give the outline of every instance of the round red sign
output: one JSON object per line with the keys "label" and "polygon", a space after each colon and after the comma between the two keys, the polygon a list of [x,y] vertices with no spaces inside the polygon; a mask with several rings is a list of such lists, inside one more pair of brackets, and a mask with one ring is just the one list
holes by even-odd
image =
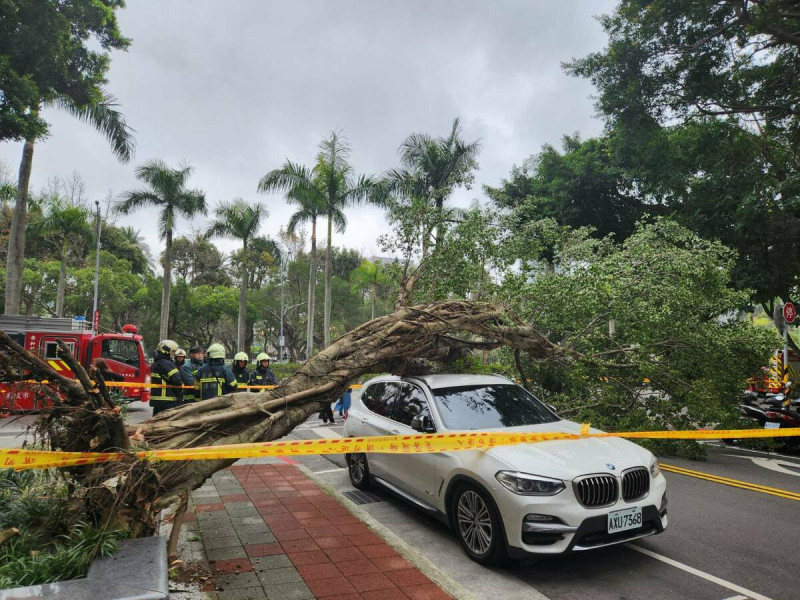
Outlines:
{"label": "round red sign", "polygon": [[786,302],[783,307],[783,315],[786,322],[790,324],[794,322],[794,321],[797,316],[797,310],[792,302]]}

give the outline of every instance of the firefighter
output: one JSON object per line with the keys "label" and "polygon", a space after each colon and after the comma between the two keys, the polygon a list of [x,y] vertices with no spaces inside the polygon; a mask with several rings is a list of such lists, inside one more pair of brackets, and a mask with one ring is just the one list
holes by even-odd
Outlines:
{"label": "firefighter", "polygon": [[249,379],[249,373],[247,369],[247,365],[249,361],[248,355],[244,352],[238,352],[234,357],[232,371],[239,385],[248,385]]}
{"label": "firefighter", "polygon": [[[194,386],[195,378],[190,364],[186,362],[187,355],[185,350],[179,348],[175,353],[175,361],[176,365],[179,369],[184,386]],[[184,391],[183,403],[190,403],[195,401],[195,396],[194,389]]]}
{"label": "firefighter", "polygon": [[204,359],[204,353],[202,348],[198,346],[195,346],[190,349],[189,354],[189,364],[191,367],[193,377],[197,378],[197,373],[201,367],[205,364]]}
{"label": "firefighter", "polygon": [[[253,386],[258,385],[277,385],[276,377],[270,367],[270,358],[268,354],[262,352],[257,356],[256,361],[257,365],[250,375],[249,385]],[[262,390],[252,389],[251,392],[257,392]]]}
{"label": "firefighter", "polygon": [[209,360],[204,366],[199,369],[194,388],[199,391],[199,400],[205,400],[237,391],[238,383],[230,368],[225,365],[225,350],[223,344],[215,343],[209,347],[207,353]]}
{"label": "firefighter", "polygon": [[158,345],[155,352],[155,360],[152,366],[151,383],[177,387],[153,388],[150,401],[154,416],[160,412],[179,405],[183,400],[183,390],[179,387],[184,384],[180,372],[172,358],[173,354],[179,349],[177,343],[171,340],[162,340]]}

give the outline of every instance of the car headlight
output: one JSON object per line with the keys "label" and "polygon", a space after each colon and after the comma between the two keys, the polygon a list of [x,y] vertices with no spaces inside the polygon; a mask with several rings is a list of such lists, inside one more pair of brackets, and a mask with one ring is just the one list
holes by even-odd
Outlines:
{"label": "car headlight", "polygon": [[658,460],[655,456],[650,462],[649,470],[653,478],[657,477],[661,472]]}
{"label": "car headlight", "polygon": [[560,480],[518,472],[505,471],[501,471],[496,474],[496,479],[505,487],[512,492],[519,495],[528,495],[547,496],[557,494],[565,489],[565,483]]}

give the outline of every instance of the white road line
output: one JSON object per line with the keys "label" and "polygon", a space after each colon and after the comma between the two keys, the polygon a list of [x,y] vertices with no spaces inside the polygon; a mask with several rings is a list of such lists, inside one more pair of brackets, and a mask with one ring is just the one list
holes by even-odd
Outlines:
{"label": "white road line", "polygon": [[748,597],[740,595],[736,595],[738,596],[730,597],[722,600],[750,600]]}
{"label": "white road line", "polygon": [[798,464],[783,460],[758,457],[744,456],[733,454],[726,454],[725,456],[740,458],[752,461],[752,462],[758,466],[781,473],[800,477],[800,471],[794,471],[785,467],[800,467]]}
{"label": "white road line", "polygon": [[340,467],[336,468],[318,471],[313,471],[314,474],[323,474],[342,471],[347,469],[343,468],[343,467]]}
{"label": "white road line", "polygon": [[631,543],[626,543],[624,546],[689,573],[746,596],[746,598],[756,600],[770,600],[772,599],[717,577],[704,572],[685,564],[656,553]]}
{"label": "white road line", "polygon": [[[704,442],[709,445],[728,450],[736,451],[775,457],[797,461],[800,457],[773,452],[762,451],[728,445],[723,443],[714,443]],[[704,443],[702,440],[698,443]]]}
{"label": "white road line", "polygon": [[316,427],[308,429],[316,433],[320,437],[327,439],[335,439],[343,437],[332,428],[327,427]]}

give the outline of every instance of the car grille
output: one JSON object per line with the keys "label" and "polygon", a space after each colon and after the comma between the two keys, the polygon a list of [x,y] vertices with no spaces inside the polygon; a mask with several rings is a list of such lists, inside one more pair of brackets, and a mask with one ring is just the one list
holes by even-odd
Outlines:
{"label": "car grille", "polygon": [[616,477],[609,475],[590,475],[582,478],[575,482],[574,486],[577,497],[582,504],[587,507],[596,507],[608,505],[615,503],[618,498],[618,483]]}
{"label": "car grille", "polygon": [[623,475],[622,490],[623,499],[628,502],[634,501],[642,498],[648,494],[650,483],[650,478],[648,470],[642,467],[640,467],[628,471]]}

